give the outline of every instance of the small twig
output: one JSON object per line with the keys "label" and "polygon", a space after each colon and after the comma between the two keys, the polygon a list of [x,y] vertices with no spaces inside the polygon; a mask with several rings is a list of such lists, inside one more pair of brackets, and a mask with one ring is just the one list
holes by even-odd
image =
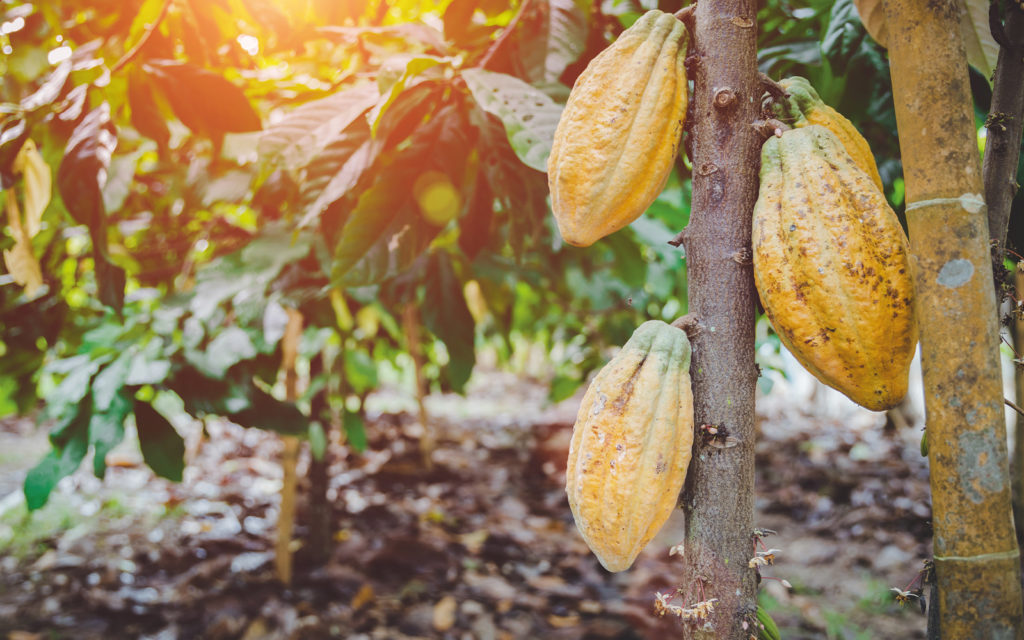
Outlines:
{"label": "small twig", "polygon": [[759,73],[758,75],[760,83],[764,89],[773,99],[777,101],[786,99],[789,95],[789,94],[783,87],[773,80],[766,73]]}
{"label": "small twig", "polygon": [[693,314],[687,314],[675,320],[670,325],[684,331],[689,339],[692,339],[701,333],[701,328],[698,318]]}
{"label": "small twig", "polygon": [[476,67],[481,69],[485,69],[500,48],[511,35],[522,18],[525,14],[527,9],[531,3],[531,0],[523,0],[517,12],[501,34],[487,50]]}
{"label": "small twig", "polygon": [[1004,399],[1004,403],[1008,406],[1016,411],[1020,415],[1024,416],[1024,410],[1016,404],[1008,399]]}
{"label": "small twig", "polygon": [[116,73],[129,63],[141,50],[166,16],[174,0],[164,0],[161,10],[154,22],[146,26],[144,31],[138,42],[119,59],[112,68],[111,73]]}
{"label": "small twig", "polygon": [[766,139],[773,136],[781,137],[782,133],[791,129],[791,127],[781,121],[774,118],[770,118],[765,120],[757,120],[750,125]]}

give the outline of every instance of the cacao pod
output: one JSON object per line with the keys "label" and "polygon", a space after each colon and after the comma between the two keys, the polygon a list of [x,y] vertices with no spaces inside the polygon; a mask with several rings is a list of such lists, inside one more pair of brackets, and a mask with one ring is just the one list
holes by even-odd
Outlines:
{"label": "cacao pod", "polygon": [[689,374],[690,346],[685,332],[661,321],[649,321],[640,326],[621,350],[597,375],[584,396],[575,424],[568,454],[566,492],[578,531],[604,567],[611,572],[625,571],[668,519],[676,505],[690,460],[693,437],[693,405]]}
{"label": "cacao pod", "polygon": [[880,191],[847,152],[839,139],[823,126],[810,125],[770,137],[762,148],[759,196],[754,211],[752,244],[755,282],[762,304],[781,341],[814,376],[872,411],[894,407],[906,394],[909,366],[918,342],[908,241],[897,218]]}
{"label": "cacao pod", "polygon": [[687,109],[687,83],[684,65],[687,32],[684,24],[672,15],[652,9],[621,34],[617,41],[594,58],[576,81],[557,126],[547,167],[552,207],[562,238],[569,244],[585,247],[624,227],[640,216],[661,192],[674,163]]}
{"label": "cacao pod", "polygon": [[790,95],[788,106],[795,116],[794,127],[814,125],[824,126],[839,138],[845,149],[855,161],[871,178],[880,191],[884,190],[873,154],[866,140],[849,120],[833,108],[823,102],[807,79],[797,76],[779,80],[779,85],[785,89]]}

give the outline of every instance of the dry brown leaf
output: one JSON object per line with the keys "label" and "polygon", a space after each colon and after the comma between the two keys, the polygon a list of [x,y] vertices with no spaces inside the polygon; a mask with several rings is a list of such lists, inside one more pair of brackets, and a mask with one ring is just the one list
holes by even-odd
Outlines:
{"label": "dry brown leaf", "polygon": [[52,188],[52,175],[49,167],[38,151],[33,141],[29,139],[24,144],[18,154],[13,165],[14,172],[23,174],[24,230],[29,238],[34,237],[39,231],[43,214],[51,198]]}
{"label": "dry brown leaf", "polygon": [[457,602],[453,596],[447,595],[440,600],[434,605],[432,619],[432,624],[434,629],[442,632],[450,630],[454,625],[456,620]]}

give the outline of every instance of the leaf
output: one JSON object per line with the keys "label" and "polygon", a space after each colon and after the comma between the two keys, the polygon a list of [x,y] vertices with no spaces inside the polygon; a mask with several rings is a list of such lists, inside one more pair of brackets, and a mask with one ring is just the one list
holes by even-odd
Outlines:
{"label": "leaf", "polygon": [[228,419],[242,426],[274,431],[286,435],[293,435],[300,436],[307,432],[309,427],[309,419],[298,409],[294,403],[281,401],[254,386],[251,389],[251,406],[241,411],[227,414]]}
{"label": "leaf", "polygon": [[116,131],[110,120],[110,105],[106,102],[89,112],[74,130],[66,146],[63,159],[58,170],[57,179],[58,189],[69,213],[77,222],[89,226],[91,230],[105,232],[105,213],[103,207],[102,190],[106,182],[107,172],[117,141]]}
{"label": "leaf", "polygon": [[310,423],[307,436],[310,444],[310,449],[314,459],[317,461],[322,461],[326,451],[327,443],[326,435],[322,426],[319,422],[315,421]]}
{"label": "leaf", "polygon": [[257,350],[247,332],[239,327],[229,327],[216,335],[203,350],[195,351],[186,349],[186,359],[206,375],[216,379],[223,378],[227,372],[229,368],[240,362],[253,358],[257,355]]}
{"label": "leaf", "polygon": [[14,162],[14,171],[22,174],[24,186],[24,229],[30,239],[39,232],[42,216],[51,198],[52,186],[52,178],[49,166],[42,157],[32,140],[28,138],[23,145]]}
{"label": "leaf", "polygon": [[0,188],[7,189],[13,186],[16,182],[16,176],[13,169],[13,165],[23,145],[28,139],[30,131],[23,118],[11,118],[4,120],[0,126]]}
{"label": "leaf", "polygon": [[350,386],[356,394],[361,394],[375,389],[378,385],[378,376],[377,365],[373,358],[366,351],[355,349],[346,349],[343,353],[343,360],[345,376],[345,383]]}
{"label": "leaf", "polygon": [[348,88],[321,99],[301,105],[288,113],[279,121],[269,126],[260,137],[259,154],[277,159],[290,171],[306,166],[330,144],[336,140],[348,126],[377,103],[380,94],[376,86],[370,83]]}
{"label": "leaf", "polygon": [[170,138],[170,132],[164,116],[153,94],[154,89],[149,75],[144,72],[141,68],[133,66],[129,74],[127,99],[131,114],[131,124],[139,133],[154,140],[160,149],[164,149],[168,146]]}
{"label": "leaf", "polygon": [[407,217],[409,211],[410,191],[406,176],[393,171],[382,173],[379,180],[362,194],[341,231],[341,235],[335,248],[331,271],[331,280],[334,285],[344,287],[348,272],[385,233],[391,223],[403,212]]}
{"label": "leaf", "polygon": [[91,415],[88,404],[86,403],[65,431],[64,441],[61,446],[56,446],[34,467],[27,473],[23,487],[28,511],[35,510],[45,505],[51,492],[62,478],[72,473],[78,468],[85,456],[88,448],[88,427]]}
{"label": "leaf", "polygon": [[102,479],[106,468],[106,455],[124,439],[124,420],[132,411],[132,400],[129,392],[123,387],[116,392],[104,411],[94,411],[89,422],[88,432],[89,444],[93,447],[94,453],[93,463],[95,476]]}
{"label": "leaf", "polygon": [[340,169],[328,182],[319,194],[313,204],[309,206],[299,224],[300,228],[308,227],[318,222],[321,215],[328,207],[349,193],[358,183],[363,174],[369,169],[380,150],[381,146],[380,141],[367,138],[362,139],[354,138],[346,138],[345,143],[354,147],[350,154],[345,159]]}
{"label": "leaf", "polygon": [[525,41],[519,46],[529,80],[533,83],[546,87],[558,84],[567,67],[575,63],[584,52],[588,33],[587,17],[574,0],[550,0],[535,6],[536,23],[522,24],[519,32]]}
{"label": "leaf", "polygon": [[443,251],[438,251],[431,255],[427,270],[426,288],[424,297],[427,302],[421,311],[424,326],[445,343],[449,355],[448,372],[452,387],[461,394],[475,364],[475,322],[466,302],[463,286],[455,274],[449,254]]}
{"label": "leaf", "polygon": [[345,432],[347,441],[357,453],[362,453],[366,451],[368,443],[364,420],[358,413],[345,410],[343,414],[342,425]]}
{"label": "leaf", "polygon": [[260,130],[262,126],[260,119],[241,89],[219,75],[191,64],[169,60],[150,59],[142,67],[151,74],[167,98],[176,116],[193,132],[210,137],[219,137],[226,133],[234,133]]}
{"label": "leaf", "polygon": [[110,408],[114,400],[125,384],[133,358],[131,350],[123,352],[112,362],[100,370],[92,380],[91,388],[94,411],[105,412]]}
{"label": "leaf", "polygon": [[832,66],[833,73],[837,75],[845,73],[850,60],[861,48],[865,33],[861,26],[852,0],[838,0],[832,7],[827,28],[821,42],[821,51],[829,60]]}
{"label": "leaf", "polygon": [[3,251],[4,264],[14,281],[23,287],[27,296],[32,299],[43,284],[43,279],[40,265],[33,253],[31,242],[24,230],[20,221],[21,217],[14,192],[8,188],[5,199],[7,218],[15,238],[15,244],[12,249]]}
{"label": "leaf", "polygon": [[369,117],[371,125],[371,134],[375,137],[382,121],[389,108],[404,91],[409,81],[427,70],[442,64],[443,60],[435,57],[420,56],[409,58],[404,67],[404,71],[378,103],[370,112]]}
{"label": "leaf", "polygon": [[544,93],[519,79],[509,75],[476,69],[465,69],[462,75],[479,106],[486,111],[496,116],[502,121],[512,148],[523,163],[537,171],[546,172],[547,159],[550,154],[554,132],[563,108]]}
{"label": "leaf", "polygon": [[408,48],[410,41],[425,45],[439,53],[447,53],[448,47],[442,34],[432,27],[423,24],[409,23],[394,25],[382,26],[352,27],[326,26],[318,28],[317,32],[331,37],[334,41],[354,45],[358,43],[365,44],[382,44],[389,47],[393,45]]}
{"label": "leaf", "polygon": [[574,394],[584,381],[579,375],[574,376],[556,375],[550,385],[548,397],[550,402],[555,403],[560,402],[573,396]]}
{"label": "leaf", "polygon": [[157,475],[176,482],[181,482],[184,466],[184,441],[169,421],[150,404],[136,399],[134,403],[134,413],[141,452],[146,463]]}
{"label": "leaf", "polygon": [[72,61],[68,59],[60,63],[57,68],[53,70],[41,86],[34,92],[21,100],[20,105],[24,111],[30,112],[52,104],[60,95],[72,70]]}

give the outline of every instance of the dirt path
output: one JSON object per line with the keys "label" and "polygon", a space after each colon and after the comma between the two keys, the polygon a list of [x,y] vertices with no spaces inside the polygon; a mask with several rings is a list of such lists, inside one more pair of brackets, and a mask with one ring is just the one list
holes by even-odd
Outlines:
{"label": "dirt path", "polygon": [[[401,394],[380,394],[369,430],[370,450],[361,456],[332,443],[331,493],[336,546],[328,563],[311,567],[304,549],[298,549],[295,585],[285,590],[273,581],[270,553],[281,477],[275,436],[210,421],[206,441],[193,427],[188,438],[197,451],[180,486],[153,478],[130,447],[120,450],[103,482],[88,475],[89,464],[62,485],[47,507],[27,520],[16,498],[0,496],[7,509],[0,516],[0,636],[20,640],[35,638],[339,638],[400,640],[404,638],[680,638],[677,623],[653,615],[654,593],[672,590],[677,561],[666,550],[679,541],[682,523],[674,519],[628,572],[612,575],[600,568],[575,531],[563,494],[564,462],[576,402],[545,408],[544,389],[498,373],[476,384],[470,399],[432,396],[429,405],[441,438],[434,470],[428,474],[417,466],[419,427]],[[765,574],[790,581],[792,590],[765,579],[761,599],[789,639],[923,638],[925,621],[919,610],[895,605],[889,587],[902,587],[914,577],[930,547],[927,469],[916,449],[916,428],[885,435],[884,416],[800,403],[773,395],[759,403],[761,438],[757,446],[758,525],[778,531],[765,544],[781,550]],[[25,460],[38,457],[39,439],[7,425],[4,443],[26,443]],[[7,494],[20,483],[18,465],[0,466],[0,486]],[[304,505],[300,505],[298,536],[303,536]]]}

